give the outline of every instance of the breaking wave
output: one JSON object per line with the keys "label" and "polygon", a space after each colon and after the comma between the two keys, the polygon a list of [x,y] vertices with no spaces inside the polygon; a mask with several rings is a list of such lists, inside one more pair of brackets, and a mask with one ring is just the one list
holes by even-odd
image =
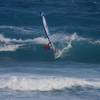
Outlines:
{"label": "breaking wave", "polygon": [[33,39],[28,39],[24,40],[20,39],[12,39],[4,37],[1,33],[0,36],[0,51],[15,51],[22,46],[28,43],[39,44],[48,44],[48,40],[43,37],[44,38],[40,37]]}
{"label": "breaking wave", "polygon": [[39,77],[41,76],[37,77],[32,77],[16,76],[5,76],[7,77],[3,76],[5,77],[0,77],[0,89],[14,90],[17,91],[15,90],[22,91],[46,91],[61,90],[68,89],[72,89],[76,87],[87,88],[98,88],[96,89],[100,88],[100,80],[88,80],[75,78],[61,77],[41,77],[43,76]]}
{"label": "breaking wave", "polygon": [[[100,40],[97,40],[89,38],[82,37],[78,35],[76,34],[78,33],[75,33],[71,35],[59,34],[55,34],[51,35],[51,41],[55,44],[56,48],[60,50],[60,55],[59,53],[60,59],[66,60],[70,59],[69,60],[85,61],[87,59],[91,61],[95,61],[99,62],[100,58],[99,56],[96,56],[100,54],[99,52],[100,48]],[[49,54],[48,52],[49,51],[44,49],[44,45],[48,44],[48,42],[47,38],[43,37],[38,37],[34,38],[34,37],[30,39],[31,38],[22,39],[10,38],[6,37],[2,34],[0,34],[0,52],[15,52],[15,53],[19,51],[20,50],[24,51],[25,52],[32,52],[30,53],[36,56],[31,59],[35,59],[40,60],[39,58],[43,59],[44,60],[48,59],[48,61],[50,57],[50,59],[54,59],[54,57],[52,58],[51,54],[51,50]],[[45,58],[44,59],[42,55],[44,55]],[[19,56],[20,58],[20,54],[19,52]],[[28,55],[29,57],[30,59],[30,55]],[[23,57],[25,58],[24,55]],[[8,56],[7,54],[6,56]],[[16,58],[15,56],[14,58]]]}

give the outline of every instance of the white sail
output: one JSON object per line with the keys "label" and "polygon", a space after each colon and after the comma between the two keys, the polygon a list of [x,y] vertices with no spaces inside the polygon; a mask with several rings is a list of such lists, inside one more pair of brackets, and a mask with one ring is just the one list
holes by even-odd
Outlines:
{"label": "white sail", "polygon": [[47,35],[50,35],[48,28],[48,25],[47,25],[45,17],[43,11],[41,14],[44,27],[45,31]]}
{"label": "white sail", "polygon": [[46,24],[46,20],[43,12],[41,14],[42,19],[45,32],[46,35],[49,41],[50,45],[53,50],[54,51],[55,51],[55,47],[50,38],[50,34],[47,23]]}
{"label": "white sail", "polygon": [[48,39],[50,46],[50,47],[53,51],[55,56],[55,59],[59,58],[61,55],[61,51],[58,49],[56,49],[53,43],[50,38],[50,34],[47,23],[46,24],[46,20],[43,12],[41,14],[43,25],[45,32],[46,35]]}

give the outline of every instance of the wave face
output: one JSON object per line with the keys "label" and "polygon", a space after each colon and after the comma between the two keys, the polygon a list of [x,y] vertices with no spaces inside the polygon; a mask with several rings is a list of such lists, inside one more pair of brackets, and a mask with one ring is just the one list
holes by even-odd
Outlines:
{"label": "wave face", "polygon": [[[4,30],[2,31],[8,30],[12,32],[15,30],[16,31],[20,31],[23,33],[16,33],[12,35],[11,36],[13,37],[7,36],[3,33],[0,34],[0,59],[6,59],[21,60],[25,60],[42,61],[54,61],[55,59],[54,54],[53,56],[53,51],[49,49],[46,49],[44,46],[48,44],[48,39],[43,36],[33,35],[31,29],[26,29],[23,27],[5,26],[1,26],[0,29]],[[76,33],[70,34],[60,33],[52,34],[50,38],[51,38],[51,40],[60,51],[60,58],[55,60],[66,61],[73,61],[90,62],[98,62],[99,64],[100,58],[100,41],[99,39],[95,39],[87,37],[82,37],[84,36],[79,35],[75,32]],[[11,34],[13,33],[8,33]],[[17,39],[16,37],[17,35]]]}
{"label": "wave face", "polygon": [[51,77],[50,76],[48,77],[45,76],[43,77],[44,76],[40,77],[42,76],[37,77],[29,76],[31,77],[17,76],[3,76],[5,77],[0,77],[0,89],[8,90],[21,91],[50,91],[61,90],[70,89],[74,89],[78,87],[85,89],[87,88],[98,89],[100,88],[100,80],[88,80],[75,78],[59,77],[53,77],[55,76]]}

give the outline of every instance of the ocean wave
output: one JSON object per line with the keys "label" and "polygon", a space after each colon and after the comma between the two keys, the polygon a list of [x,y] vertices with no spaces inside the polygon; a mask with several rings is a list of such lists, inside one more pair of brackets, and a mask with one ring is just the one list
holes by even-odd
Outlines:
{"label": "ocean wave", "polygon": [[72,89],[76,87],[80,87],[85,88],[89,87],[92,88],[96,88],[96,89],[100,88],[100,80],[88,80],[77,78],[60,77],[44,77],[40,76],[42,77],[35,76],[37,77],[32,77],[16,76],[8,76],[4,77],[0,77],[0,89],[5,89],[5,90],[7,89],[17,91],[15,90],[24,91],[48,91],[59,90],[63,90],[69,88],[67,89]]}
{"label": "ocean wave", "polygon": [[[87,60],[83,58],[85,58],[89,59],[93,61],[93,60],[95,61],[99,61],[100,57],[95,55],[95,52],[98,56],[99,55],[100,45],[100,40],[93,39],[79,36],[79,35],[76,34],[78,33],[74,33],[69,35],[61,34],[54,34],[50,36],[51,41],[53,42],[56,48],[60,51],[58,55],[60,59],[65,60],[69,58],[71,60],[83,61]],[[49,59],[51,57],[51,53],[48,53],[48,56],[45,50],[43,49],[45,44],[46,46],[48,43],[48,39],[42,36],[36,37],[30,38],[32,39],[28,38],[22,39],[23,38],[18,39],[14,38],[10,38],[6,37],[2,34],[0,34],[0,52],[4,51],[8,52],[6,51],[12,51],[16,53],[15,51],[19,50],[19,49],[23,51],[24,50],[29,50],[26,52],[31,52],[31,54],[35,55],[35,58],[33,59],[37,58],[37,59],[41,58],[42,60],[42,56],[40,55],[45,54],[45,58],[43,58],[44,59]],[[53,61],[55,59],[54,55],[53,57]],[[25,55],[28,56],[30,57],[30,55]],[[53,50],[48,50],[51,51]],[[20,57],[20,52],[19,55]],[[39,56],[38,54],[39,52]],[[15,56],[14,58],[16,58]]]}
{"label": "ocean wave", "polygon": [[46,38],[42,37],[37,37],[37,38],[22,40],[24,39],[14,39],[8,38],[1,34],[0,35],[0,42],[3,43],[7,43],[5,44],[10,43],[15,43],[16,44],[21,43],[25,43],[32,42],[38,44],[47,44],[48,42],[48,40]]}
{"label": "ocean wave", "polygon": [[47,39],[43,37],[39,37],[31,39],[24,39],[26,40],[21,39],[17,39],[13,38],[13,39],[5,37],[4,35],[0,34],[0,51],[15,51],[21,47],[26,45],[26,46],[30,44],[28,43],[32,44],[37,45],[35,44],[44,45],[48,44],[48,40]]}
{"label": "ocean wave", "polygon": [[2,52],[3,51],[15,51],[21,46],[23,45],[3,45],[3,47],[0,47],[0,51]]}

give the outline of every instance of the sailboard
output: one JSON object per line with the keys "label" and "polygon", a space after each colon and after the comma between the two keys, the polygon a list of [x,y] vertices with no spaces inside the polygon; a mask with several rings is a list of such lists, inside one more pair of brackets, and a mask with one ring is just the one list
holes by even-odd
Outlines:
{"label": "sailboard", "polygon": [[56,48],[54,44],[51,40],[50,38],[50,34],[46,20],[45,16],[43,12],[41,12],[42,21],[45,33],[46,37],[47,37],[50,45],[49,44],[50,47],[53,51],[56,59],[60,57],[61,53],[59,49]]}

